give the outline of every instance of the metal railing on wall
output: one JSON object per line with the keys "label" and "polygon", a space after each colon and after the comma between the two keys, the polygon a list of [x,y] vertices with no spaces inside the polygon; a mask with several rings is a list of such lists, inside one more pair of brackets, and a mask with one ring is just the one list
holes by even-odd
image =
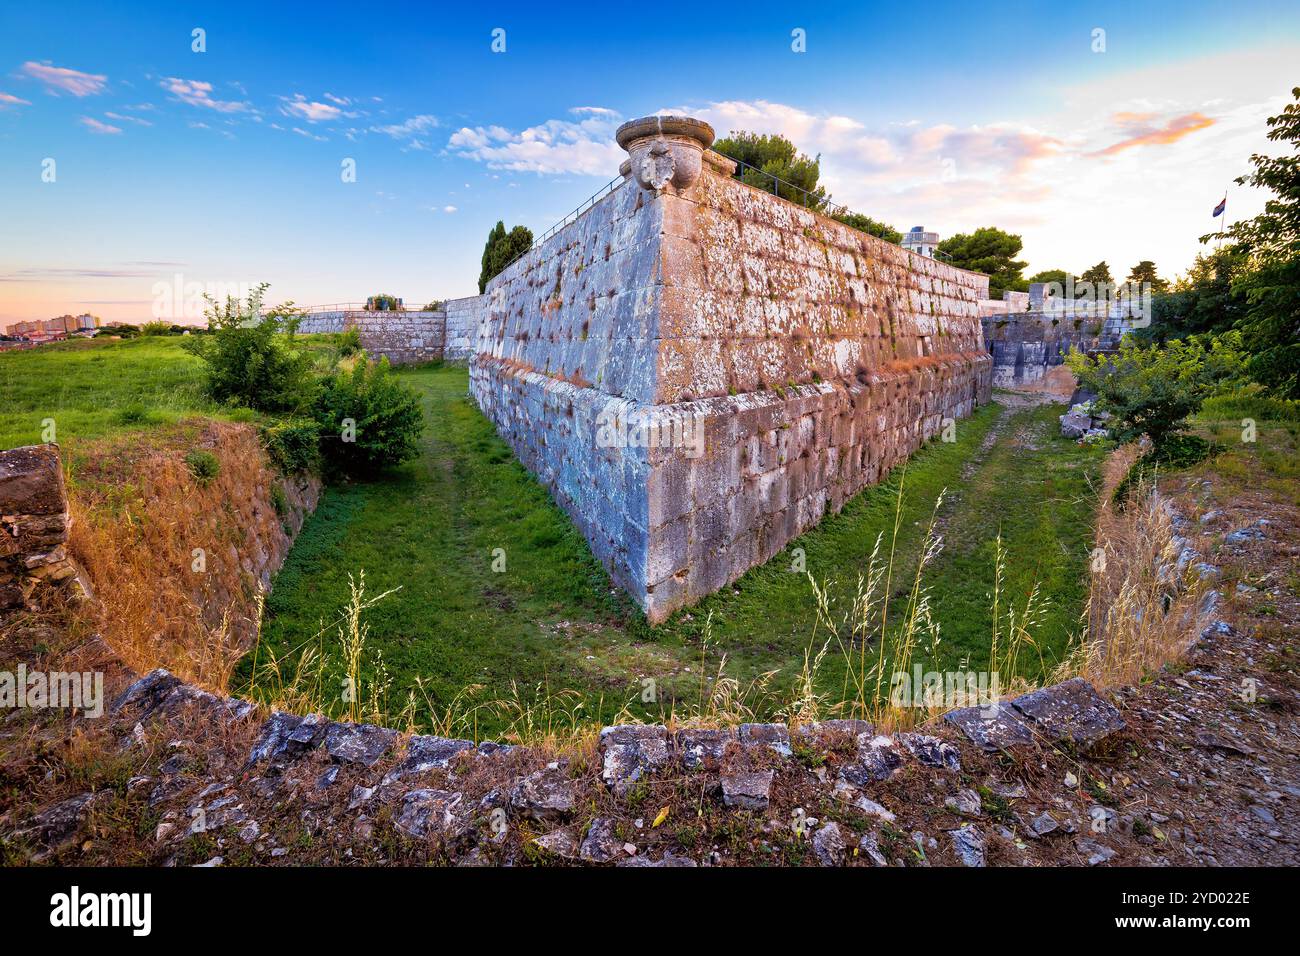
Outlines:
{"label": "metal railing on wall", "polygon": [[313,314],[336,312],[365,311],[406,312],[422,312],[427,311],[423,306],[403,305],[397,308],[380,310],[366,310],[367,302],[350,302],[346,303],[337,303],[299,307],[304,313]]}
{"label": "metal railing on wall", "polygon": [[[721,152],[719,153],[738,165],[741,170],[755,173],[765,183],[770,180],[773,195],[838,221],[842,218],[859,215],[847,207],[833,202],[817,192],[782,179],[771,173]],[[933,256],[943,261],[952,262],[951,256],[936,249]],[[782,190],[803,196],[803,202],[781,195]],[[756,188],[765,188],[753,182],[747,183]]]}
{"label": "metal railing on wall", "polygon": [[611,192],[617,185],[623,181],[623,176],[619,175],[607,183],[539,236],[534,238],[529,248],[519,253],[499,271],[503,272],[512,266],[557,233],[561,229],[577,219],[582,213],[593,206]]}

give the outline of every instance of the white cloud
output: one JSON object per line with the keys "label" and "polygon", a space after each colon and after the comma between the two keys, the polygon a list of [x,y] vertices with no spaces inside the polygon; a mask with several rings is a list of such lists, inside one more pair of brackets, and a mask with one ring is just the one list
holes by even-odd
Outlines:
{"label": "white cloud", "polygon": [[86,116],[82,116],[79,121],[93,133],[114,135],[120,134],[124,131],[119,127],[104,123],[92,117]]}
{"label": "white cloud", "polygon": [[212,98],[213,85],[209,82],[171,77],[167,77],[160,82],[160,86],[177,100],[190,105],[203,107],[224,113],[243,112],[249,109],[249,103],[240,101],[225,101]]}
{"label": "white cloud", "polygon": [[[308,100],[303,94],[295,94],[292,98],[281,97],[282,103],[281,112],[287,116],[293,116],[314,123],[334,120],[342,117],[353,118],[360,114],[345,111],[339,106],[321,102]],[[326,94],[326,98],[346,106],[348,101]]]}
{"label": "white cloud", "polygon": [[395,139],[407,139],[414,138],[431,131],[439,126],[439,122],[435,116],[426,114],[420,114],[412,117],[398,124],[394,124],[369,127],[370,131],[387,135]]}
{"label": "white cloud", "polygon": [[555,119],[515,132],[499,126],[464,127],[452,134],[447,145],[455,154],[487,164],[489,168],[550,174],[571,173],[613,177],[626,154],[612,139],[621,118],[615,111],[597,107],[580,107],[570,111],[581,118],[575,121]]}
{"label": "white cloud", "polygon": [[299,127],[293,127],[291,132],[312,140],[323,142],[327,141],[326,137],[315,134]]}
{"label": "white cloud", "polygon": [[79,98],[103,92],[107,79],[106,75],[90,74],[73,69],[54,66],[48,62],[42,63],[28,60],[21,68],[21,73],[42,83],[49,94],[56,95],[67,93]]}
{"label": "white cloud", "polygon": [[[787,135],[805,154],[821,154],[822,179],[835,201],[904,230],[919,223],[946,236],[993,224],[1023,236],[1030,273],[1054,266],[1079,271],[1105,258],[1117,272],[1144,258],[1152,258],[1167,276],[1186,268],[1202,246],[1196,240],[1218,223],[1208,215],[1232,179],[1248,170],[1251,153],[1280,154],[1278,145],[1267,142],[1265,119],[1280,112],[1287,101],[1300,46],[1294,44],[1237,51],[1111,75],[1091,83],[1058,90],[1060,108],[1046,114],[979,125],[886,121],[819,113],[769,101],[730,101],[664,111],[697,116],[713,124],[720,137],[736,129]],[[1233,186],[1229,191],[1229,211],[1234,221],[1258,213],[1264,198],[1255,191]]]}
{"label": "white cloud", "polygon": [[450,214],[454,213],[458,211],[456,206],[452,205],[445,205],[442,211],[445,213]]}
{"label": "white cloud", "polygon": [[29,101],[7,93],[0,91],[0,110],[10,106],[27,105],[31,105]]}
{"label": "white cloud", "polygon": [[104,114],[107,118],[119,121],[127,122],[142,126],[148,127],[154,125],[150,121],[137,117],[117,113],[112,111],[108,111]]}

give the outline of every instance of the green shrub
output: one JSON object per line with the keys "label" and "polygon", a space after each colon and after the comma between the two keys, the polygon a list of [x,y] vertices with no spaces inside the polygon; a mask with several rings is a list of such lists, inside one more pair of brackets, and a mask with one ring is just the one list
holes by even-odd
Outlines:
{"label": "green shrub", "polygon": [[390,294],[385,293],[381,293],[370,296],[366,304],[366,311],[396,311],[400,309],[398,298]]}
{"label": "green shrub", "polygon": [[282,485],[278,482],[273,482],[270,488],[270,494],[271,502],[275,511],[278,516],[282,517],[286,515],[289,509],[287,498]]}
{"label": "green shrub", "polygon": [[487,283],[521,255],[531,249],[533,242],[532,231],[522,226],[516,226],[507,233],[503,221],[498,221],[494,228],[490,230],[481,259],[481,271],[479,279],[479,293],[485,292]]}
{"label": "green shrub", "polygon": [[198,484],[204,487],[208,486],[220,473],[220,463],[216,456],[210,451],[196,449],[187,453],[184,460],[192,475]]}
{"label": "green shrub", "polygon": [[134,402],[118,410],[115,417],[118,424],[129,426],[136,426],[148,424],[157,420],[157,416],[148,408],[140,402]]}
{"label": "green shrub", "polygon": [[275,466],[284,474],[293,474],[302,471],[317,471],[320,464],[320,429],[315,419],[295,418],[275,422],[265,425],[261,430],[262,443]]}
{"label": "green shrub", "polygon": [[1130,492],[1144,480],[1152,480],[1167,472],[1191,467],[1223,451],[1223,446],[1196,435],[1186,434],[1172,434],[1159,449],[1154,448],[1137,459],[1116,488],[1112,496],[1115,503],[1124,504]]}
{"label": "green shrub", "polygon": [[358,328],[352,327],[339,334],[337,342],[338,355],[341,359],[357,354],[363,349]]}
{"label": "green shrub", "polygon": [[424,305],[423,311],[439,311],[443,309],[445,305],[444,300],[432,300]]}
{"label": "green shrub", "polygon": [[143,337],[160,336],[165,336],[173,334],[173,326],[168,322],[159,320],[145,323],[139,327],[139,335]]}
{"label": "green shrub", "polygon": [[351,372],[341,371],[327,379],[316,403],[316,420],[320,429],[322,454],[332,467],[345,474],[365,476],[417,456],[423,425],[423,415],[418,393],[394,377],[385,358],[376,363],[359,362]]}
{"label": "green shrub", "polygon": [[206,363],[205,390],[217,402],[245,406],[266,412],[300,412],[310,408],[317,388],[312,372],[310,356],[294,340],[299,314],[289,303],[263,313],[262,300],[268,284],[262,283],[245,301],[230,296],[222,306],[209,297],[208,321],[209,335],[186,337],[183,347]]}
{"label": "green shrub", "polygon": [[1113,416],[1109,426],[1113,437],[1122,443],[1135,440],[1144,434],[1152,441],[1154,453],[1163,454],[1167,445],[1183,430],[1189,417],[1199,410],[1203,401],[1226,383],[1239,378],[1243,362],[1239,333],[1229,333],[1217,338],[1198,337],[1170,341],[1163,347],[1141,347],[1126,337],[1117,354],[1100,355],[1093,360],[1075,350],[1066,359],[1084,389],[1096,393],[1099,408]]}

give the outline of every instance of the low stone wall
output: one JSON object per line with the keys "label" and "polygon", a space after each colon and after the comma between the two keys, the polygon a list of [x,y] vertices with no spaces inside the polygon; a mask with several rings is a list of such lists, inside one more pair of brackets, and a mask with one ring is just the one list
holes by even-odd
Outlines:
{"label": "low stone wall", "polygon": [[0,610],[22,606],[33,588],[41,581],[57,584],[77,582],[77,571],[67,557],[67,543],[71,521],[57,445],[39,445],[0,451]]}
{"label": "low stone wall", "polygon": [[447,319],[446,311],[397,312],[393,311],[338,311],[313,313],[305,317],[298,327],[302,334],[337,333],[353,328],[358,330],[363,348],[373,357],[385,356],[394,365],[413,364],[443,359]]}
{"label": "low stone wall", "polygon": [[765,561],[939,432],[945,419],[961,417],[989,398],[991,358],[986,354],[977,314],[989,279],[901,249],[734,180],[730,160],[703,150],[697,121],[649,118],[620,139],[632,153],[619,186],[492,281],[471,370],[471,393],[502,435],[576,522],[608,569],[656,622]]}

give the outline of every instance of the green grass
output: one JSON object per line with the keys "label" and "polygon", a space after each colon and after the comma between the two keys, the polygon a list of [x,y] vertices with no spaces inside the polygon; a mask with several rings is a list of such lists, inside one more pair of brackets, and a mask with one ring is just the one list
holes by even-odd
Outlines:
{"label": "green grass", "polygon": [[[527,698],[538,685],[579,694],[591,719],[612,719],[625,704],[653,717],[638,699],[644,678],[656,681],[662,701],[700,696],[702,670],[713,675],[721,652],[728,656],[727,674],[745,683],[767,671],[778,670],[777,686],[792,685],[810,643],[816,611],[807,577],[791,570],[794,548],[804,549],[808,572],[825,582],[841,614],[879,533],[892,530],[899,483],[905,482],[894,579],[894,608],[900,610],[937,496],[948,493],[939,516],[945,547],[927,575],[942,636],[936,658],[916,657],[930,669],[980,668],[988,653],[994,540],[1001,533],[1008,556],[1003,599],[1022,601],[1035,580],[1052,601],[1036,634],[1040,654],[1021,659],[1025,676],[1041,677],[1064,653],[1082,613],[1094,501],[1092,487],[1103,451],[1057,438],[1057,406],[1012,409],[991,404],[957,425],[956,443],[932,443],[881,485],[867,490],[764,566],[653,630],[605,573],[571,523],[523,468],[469,399],[464,368],[432,366],[398,372],[423,395],[428,427],[421,457],[378,481],[330,487],[291,553],[268,602],[262,654],[292,658],[313,645],[330,659],[329,681],[342,676],[341,651],[333,625],[348,598],[348,574],[366,570],[368,594],[401,588],[366,614],[369,633],[364,678],[375,678],[380,658],[390,686],[385,709],[396,715],[419,678],[437,707],[471,684],[483,684],[483,699],[509,698],[515,683]],[[155,337],[123,342],[83,341],[0,355],[0,448],[41,441],[42,419],[54,418],[60,442],[155,426],[193,413],[251,418],[251,411],[216,409],[201,396],[199,362],[181,350],[178,338]],[[833,651],[821,671],[821,688],[837,696],[843,684],[843,660]],[[701,638],[711,614],[713,643],[701,668]],[[244,661],[234,686],[248,692],[252,666]],[[323,358],[334,343],[330,337],[309,337]],[[491,570],[496,548],[507,554],[504,574]]]}
{"label": "green grass", "polygon": [[121,341],[93,339],[51,344],[30,350],[0,352],[0,393],[6,398],[0,410],[0,447],[6,448],[44,442],[45,419],[53,419],[56,440],[95,438],[116,431],[175,421],[191,413],[211,413],[213,409],[200,392],[200,362],[180,349],[181,338],[151,337]]}
{"label": "green grass", "polygon": [[[705,621],[711,613],[713,644],[703,670],[713,673],[720,650],[728,655],[728,675],[745,682],[768,670],[781,670],[777,684],[790,685],[803,663],[816,611],[807,577],[791,571],[792,549],[710,598],[651,630],[626,596],[614,589],[582,539],[466,396],[466,371],[455,367],[427,367],[399,373],[424,395],[429,430],[423,456],[379,482],[331,488],[295,546],[268,601],[262,653],[290,659],[312,644],[337,662],[339,641],[332,625],[348,598],[348,574],[366,570],[368,594],[402,588],[368,612],[368,655],[379,650],[390,689],[386,709],[395,714],[419,677],[436,706],[443,706],[468,684],[485,684],[483,699],[509,698],[513,681],[527,698],[537,686],[580,693],[590,717],[609,720],[638,695],[644,678],[655,679],[661,699],[698,697],[701,684],[700,646]],[[1062,657],[1082,612],[1094,500],[1090,487],[1103,452],[1055,438],[1057,407],[1005,411],[995,404],[958,424],[955,444],[932,443],[907,465],[895,583],[897,591],[909,581],[935,500],[945,487],[950,492],[940,516],[947,546],[928,577],[943,630],[937,669],[977,666],[988,655],[994,538],[1000,531],[1010,556],[1005,588],[1021,601],[1035,579],[1053,600],[1038,635],[1047,668]],[[791,546],[805,549],[808,569],[844,602],[880,531],[892,530],[900,470],[885,483],[862,494]],[[825,690],[840,691],[843,661],[831,654],[821,677]],[[491,570],[495,548],[506,549],[506,571]],[[342,664],[335,662],[325,685],[342,678]],[[253,665],[246,659],[239,678],[247,682]],[[980,447],[995,426],[1001,437]],[[1037,657],[1025,671],[1039,677]]]}
{"label": "green grass", "polygon": [[[201,385],[202,362],[182,349],[181,336],[149,336],[129,340],[83,339],[54,343],[29,350],[0,352],[0,449],[46,442],[47,419],[54,422],[53,440],[63,443],[174,422],[192,413],[247,421],[258,417],[249,409],[219,408],[204,397]],[[301,336],[306,347],[323,361],[339,337],[331,335]]]}

